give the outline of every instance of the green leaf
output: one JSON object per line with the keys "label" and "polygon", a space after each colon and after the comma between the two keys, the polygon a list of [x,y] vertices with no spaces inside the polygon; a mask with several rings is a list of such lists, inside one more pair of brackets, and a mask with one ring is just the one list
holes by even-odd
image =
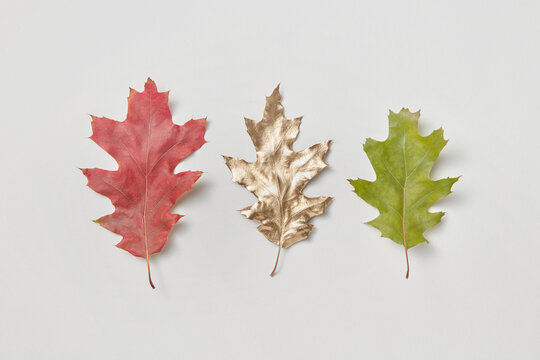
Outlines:
{"label": "green leaf", "polygon": [[447,142],[443,137],[443,132],[441,128],[424,137],[419,134],[417,126],[420,112],[412,113],[407,109],[403,109],[397,114],[390,111],[389,118],[389,134],[387,139],[382,142],[367,138],[364,149],[376,173],[376,180],[372,182],[361,179],[349,180],[357,195],[379,210],[380,215],[368,223],[381,231],[381,236],[388,238],[399,244],[404,246],[407,265],[406,279],[409,275],[408,249],[427,241],[423,235],[426,230],[439,223],[444,213],[440,212],[432,213],[427,210],[436,202],[451,193],[451,187],[459,178],[447,178],[435,181],[430,179],[429,175],[436,160]]}

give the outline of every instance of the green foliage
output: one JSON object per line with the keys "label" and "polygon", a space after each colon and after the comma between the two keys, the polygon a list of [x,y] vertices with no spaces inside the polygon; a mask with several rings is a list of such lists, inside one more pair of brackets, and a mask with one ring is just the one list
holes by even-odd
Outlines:
{"label": "green foliage", "polygon": [[379,210],[380,215],[368,223],[381,231],[381,235],[390,239],[404,246],[407,260],[407,278],[409,271],[407,249],[427,241],[423,234],[428,229],[439,223],[444,213],[440,212],[433,213],[428,210],[434,203],[451,192],[451,187],[459,178],[448,178],[434,181],[430,179],[429,175],[434,163],[447,142],[443,137],[443,128],[433,131],[430,135],[423,137],[418,133],[417,125],[420,113],[412,113],[407,109],[403,109],[397,114],[390,111],[389,120],[389,137],[383,142],[368,139],[364,145],[364,149],[376,173],[376,180],[372,182],[361,179],[348,180],[354,188],[354,192],[368,203]]}

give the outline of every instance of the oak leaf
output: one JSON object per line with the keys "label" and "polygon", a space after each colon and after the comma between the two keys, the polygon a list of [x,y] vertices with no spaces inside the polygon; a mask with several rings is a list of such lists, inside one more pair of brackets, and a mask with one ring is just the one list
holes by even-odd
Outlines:
{"label": "oak leaf", "polygon": [[409,275],[409,268],[408,249],[427,241],[423,234],[428,229],[439,223],[444,213],[440,212],[432,213],[427,210],[436,202],[451,193],[451,187],[460,178],[447,178],[434,181],[429,176],[434,163],[447,142],[443,137],[443,132],[441,128],[424,137],[419,134],[417,126],[420,112],[412,113],[407,109],[403,109],[398,113],[389,112],[389,135],[385,141],[377,141],[368,138],[364,145],[364,149],[376,173],[376,180],[372,182],[361,179],[349,180],[350,184],[354,187],[354,192],[368,203],[378,209],[380,213],[378,217],[368,223],[381,231],[381,236],[388,238],[399,244],[404,246],[407,267],[406,279]]}
{"label": "oak leaf", "polygon": [[291,150],[298,134],[302,117],[289,120],[285,118],[278,86],[267,99],[262,121],[257,121],[245,118],[246,127],[256,150],[256,161],[251,163],[241,159],[223,156],[233,176],[232,180],[245,187],[259,199],[256,203],[239,211],[248,218],[262,223],[258,229],[267,239],[278,246],[278,252],[273,270],[270,275],[274,276],[282,247],[286,248],[308,237],[313,228],[309,221],[312,217],[322,214],[333,198],[324,196],[312,198],[305,196],[302,191],[309,181],[327,166],[324,159],[329,149],[330,141],[317,144],[298,152]]}
{"label": "oak leaf", "polygon": [[112,171],[95,168],[91,169],[81,169],[88,180],[88,187],[110,199],[115,208],[114,213],[102,217],[94,221],[105,228],[122,236],[121,240],[116,246],[146,260],[149,284],[154,288],[150,273],[149,256],[162,250],[172,226],[180,219],[181,215],[168,213],[182,194],[190,190],[195,182],[201,175],[201,171],[186,171],[175,174],[174,170],[181,160],[205,144],[204,136],[206,125],[206,119],[190,120],[182,126],[173,123],[168,103],[168,92],[158,92],[156,84],[149,78],[142,93],[130,89],[127,118],[122,123],[103,117],[92,116],[92,133],[91,139],[111,155],[118,162],[118,170]]}

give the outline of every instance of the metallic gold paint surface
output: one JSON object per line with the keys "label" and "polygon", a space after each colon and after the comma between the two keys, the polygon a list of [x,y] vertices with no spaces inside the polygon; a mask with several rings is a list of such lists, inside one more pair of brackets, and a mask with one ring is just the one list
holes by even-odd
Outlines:
{"label": "metallic gold paint surface", "polygon": [[298,152],[292,151],[292,146],[298,136],[301,117],[290,120],[285,118],[278,85],[271,95],[267,97],[263,119],[258,122],[245,118],[246,127],[256,150],[256,162],[250,163],[241,159],[224,156],[226,163],[233,175],[232,180],[245,187],[259,199],[256,203],[239,211],[246,217],[261,223],[258,229],[267,239],[280,247],[288,247],[308,237],[314,226],[308,223],[311,218],[323,213],[333,198],[324,196],[312,198],[306,197],[302,192],[307,183],[327,166],[324,159],[329,149],[330,141],[317,144]]}

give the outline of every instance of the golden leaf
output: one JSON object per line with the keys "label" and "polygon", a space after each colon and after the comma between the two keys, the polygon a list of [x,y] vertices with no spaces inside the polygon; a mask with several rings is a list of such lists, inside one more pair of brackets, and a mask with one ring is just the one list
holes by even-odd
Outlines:
{"label": "golden leaf", "polygon": [[306,197],[302,192],[307,183],[327,166],[324,159],[329,149],[330,141],[317,144],[298,152],[292,151],[292,146],[297,137],[302,117],[289,120],[285,118],[278,85],[271,95],[267,97],[263,119],[258,122],[245,118],[247,129],[256,150],[256,161],[251,163],[241,159],[224,156],[226,163],[233,175],[233,181],[245,187],[258,198],[258,202],[239,211],[249,219],[258,221],[262,224],[257,228],[270,241],[279,246],[277,257],[271,276],[275,274],[282,246],[286,248],[308,237],[314,226],[308,223],[312,217],[322,214],[332,199],[331,197]]}

